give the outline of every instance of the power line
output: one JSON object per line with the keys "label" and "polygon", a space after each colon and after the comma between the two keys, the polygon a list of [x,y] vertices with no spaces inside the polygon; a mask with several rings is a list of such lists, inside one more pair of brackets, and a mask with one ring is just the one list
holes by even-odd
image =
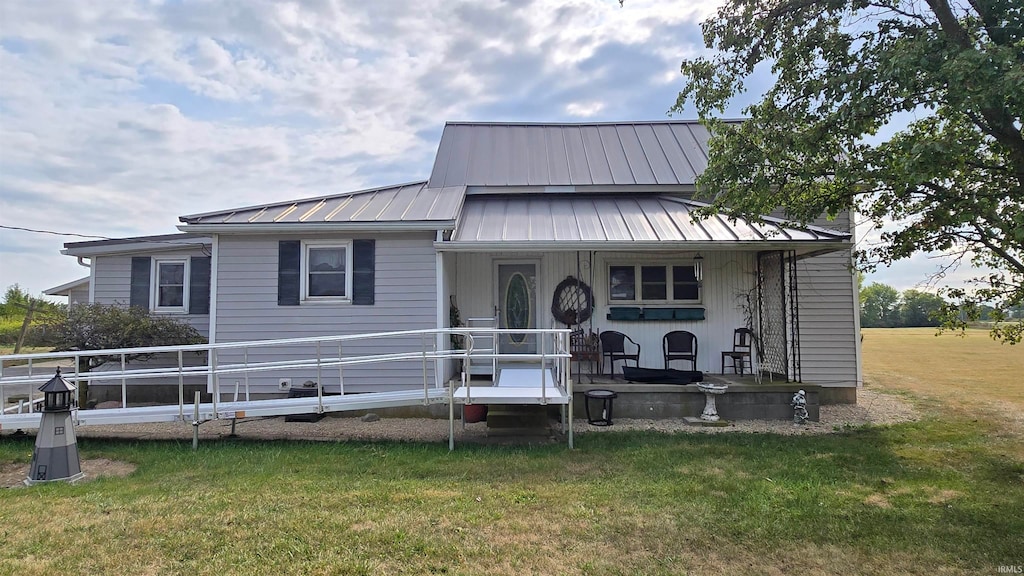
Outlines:
{"label": "power line", "polygon": [[187,246],[195,243],[190,242],[185,242],[166,240],[153,240],[142,237],[117,238],[95,235],[89,235],[66,232],[62,232],[5,225],[0,224],[0,229],[3,229],[61,236],[76,237],[94,240],[109,241],[119,241],[130,240],[141,243],[163,244],[179,246]]}
{"label": "power line", "polygon": [[4,225],[0,225],[0,229],[4,229],[37,233],[47,234],[61,236],[71,236],[83,238],[103,240],[114,240],[114,238],[104,237],[105,236],[86,235],[74,233],[65,233],[46,230],[32,229],[28,228]]}

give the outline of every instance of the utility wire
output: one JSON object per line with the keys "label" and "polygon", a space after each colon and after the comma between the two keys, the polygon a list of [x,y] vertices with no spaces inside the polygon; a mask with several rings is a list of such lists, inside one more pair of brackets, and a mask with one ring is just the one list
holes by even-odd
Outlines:
{"label": "utility wire", "polygon": [[87,235],[75,233],[61,232],[4,225],[0,224],[0,229],[46,234],[60,236],[66,236],[98,240],[118,241],[121,240],[131,240],[142,243],[164,244],[177,245],[190,245],[190,242],[185,242],[166,240],[149,240],[142,237],[117,238],[95,235]]}

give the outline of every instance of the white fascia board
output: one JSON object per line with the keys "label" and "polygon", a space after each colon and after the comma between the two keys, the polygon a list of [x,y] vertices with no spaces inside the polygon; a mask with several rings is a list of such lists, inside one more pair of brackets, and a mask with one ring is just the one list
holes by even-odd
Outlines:
{"label": "white fascia board", "polygon": [[243,234],[278,233],[300,233],[304,234],[328,232],[373,231],[428,231],[443,230],[454,228],[455,220],[420,222],[372,222],[319,224],[299,223],[241,224],[184,224],[177,227],[180,231],[191,233]]}
{"label": "white fascia board", "polygon": [[519,242],[498,241],[490,242],[449,242],[434,242],[435,249],[439,251],[458,252],[497,252],[566,251],[588,250],[599,251],[636,251],[640,250],[663,251],[756,251],[793,250],[799,253],[812,253],[819,254],[850,249],[855,245],[848,241],[825,241],[783,242],[761,241],[746,242],[736,241],[698,242],[676,241],[606,242],[577,242],[565,241]]}
{"label": "white fascia board", "polygon": [[207,238],[196,238],[171,241],[135,242],[96,246],[85,246],[61,249],[60,253],[64,255],[86,257],[135,253],[148,253],[188,249],[211,245],[211,240]]}

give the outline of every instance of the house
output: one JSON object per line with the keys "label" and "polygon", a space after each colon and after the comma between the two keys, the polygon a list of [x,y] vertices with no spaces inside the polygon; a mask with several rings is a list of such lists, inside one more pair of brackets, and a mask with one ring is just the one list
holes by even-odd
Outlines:
{"label": "house", "polygon": [[[761,224],[718,217],[693,220],[695,180],[707,164],[709,132],[694,120],[584,124],[447,123],[430,174],[424,181],[184,216],[177,235],[66,244],[65,254],[91,259],[88,301],[142,304],[157,313],[182,315],[215,343],[448,327],[454,305],[462,319],[504,328],[564,327],[551,311],[567,278],[586,285],[594,307],[590,317],[572,328],[625,333],[640,346],[640,366],[662,367],[662,337],[671,330],[689,330],[698,340],[697,368],[711,374],[734,371],[721,355],[732,348],[736,327],[752,327],[757,335],[756,369],[778,381],[813,385],[818,403],[854,402],[861,379],[856,288],[851,266],[853,221],[850,213],[802,227],[771,217]],[[417,362],[345,370],[345,393],[407,388],[423,381],[423,370]],[[407,349],[416,337],[394,337],[343,350],[344,355]],[[277,374],[262,372],[246,380],[256,393],[278,394],[283,384]],[[497,344],[504,350],[534,351],[545,343],[510,333]],[[278,347],[222,361],[267,360],[288,352]],[[440,366],[432,378],[440,384],[453,375],[454,366]],[[341,386],[338,377],[319,374],[326,388]],[[312,373],[295,375],[293,379],[318,378]]]}
{"label": "house", "polygon": [[81,303],[90,303],[90,277],[87,276],[46,290],[45,289],[44,294],[52,296],[63,296],[68,298],[68,305],[71,306]]}

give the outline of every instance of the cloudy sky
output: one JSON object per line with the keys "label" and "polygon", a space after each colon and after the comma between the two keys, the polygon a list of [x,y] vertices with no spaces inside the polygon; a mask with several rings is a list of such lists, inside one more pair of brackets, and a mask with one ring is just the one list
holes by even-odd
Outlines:
{"label": "cloudy sky", "polygon": [[[0,225],[100,237],[120,237],[174,232],[180,215],[423,179],[428,175],[444,121],[595,121],[664,119],[681,85],[679,62],[704,50],[698,23],[715,10],[716,0],[654,1],[581,0],[559,1],[425,0],[181,1],[10,1],[0,3]],[[64,243],[86,239],[0,228],[0,290],[16,282],[33,294],[88,274],[71,258],[58,254]],[[914,286],[936,265],[924,257],[872,277],[902,289]],[[726,114],[737,117],[745,102],[741,100]]]}

